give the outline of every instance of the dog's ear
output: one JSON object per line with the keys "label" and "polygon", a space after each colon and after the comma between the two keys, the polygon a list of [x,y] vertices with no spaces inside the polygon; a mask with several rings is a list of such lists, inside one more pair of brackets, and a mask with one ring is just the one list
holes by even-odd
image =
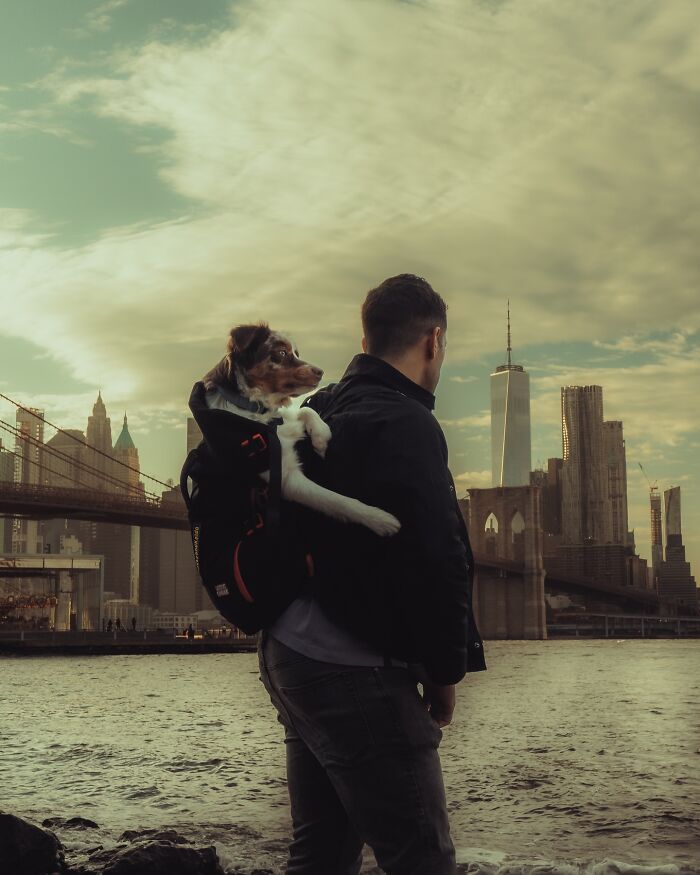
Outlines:
{"label": "dog's ear", "polygon": [[252,360],[256,351],[269,337],[271,332],[267,323],[261,323],[257,325],[241,325],[231,329],[227,344],[228,351],[231,359]]}

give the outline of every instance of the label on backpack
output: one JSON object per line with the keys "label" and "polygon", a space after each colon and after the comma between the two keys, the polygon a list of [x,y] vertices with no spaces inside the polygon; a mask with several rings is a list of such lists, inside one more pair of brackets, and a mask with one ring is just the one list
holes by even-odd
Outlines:
{"label": "label on backpack", "polygon": [[225,583],[221,583],[215,586],[215,591],[218,596],[226,596],[230,595],[230,591]]}
{"label": "label on backpack", "polygon": [[200,531],[199,526],[194,526],[193,533],[193,547],[194,557],[196,565],[198,572],[200,571],[199,552],[199,533]]}

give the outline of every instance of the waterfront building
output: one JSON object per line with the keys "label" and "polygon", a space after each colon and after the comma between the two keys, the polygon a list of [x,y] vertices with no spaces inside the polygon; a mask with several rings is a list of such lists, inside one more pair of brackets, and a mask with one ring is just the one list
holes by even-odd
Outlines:
{"label": "waterfront building", "polygon": [[[11,451],[3,448],[3,443],[0,437],[0,482],[14,482],[14,456]],[[0,517],[0,553],[7,553],[11,552],[12,546],[12,534],[13,522],[11,517]]]}
{"label": "waterfront building", "polygon": [[650,534],[652,565],[651,571],[653,588],[656,588],[656,584],[659,568],[663,559],[662,522],[661,496],[656,485],[650,488]]}
{"label": "waterfront building", "polygon": [[[44,411],[37,408],[18,408],[16,412],[16,428],[14,464],[14,483],[28,485],[41,485],[44,479],[43,470]],[[36,554],[43,552],[43,545],[39,530],[38,520],[14,517],[12,528],[11,552]]]}
{"label": "waterfront building", "polygon": [[86,438],[83,431],[76,429],[68,429],[63,431],[58,431],[45,443],[46,449],[52,451],[47,453],[47,464],[44,474],[43,482],[49,486],[63,488],[92,488],[93,480],[84,470],[86,450],[85,444]]}
{"label": "waterfront building", "polygon": [[495,372],[490,375],[491,395],[491,438],[492,486],[530,486],[531,454],[530,402],[529,376],[522,365],[512,363],[509,308],[508,304],[507,349],[507,362],[497,367]]}
{"label": "waterfront building", "polygon": [[562,472],[563,460],[559,458],[548,458],[547,463],[547,469],[536,469],[530,473],[530,484],[540,486],[540,498],[541,518],[543,534],[543,554],[547,555],[561,542],[562,520]]}
{"label": "waterfront building", "polygon": [[187,613],[177,612],[172,612],[156,610],[152,614],[150,622],[150,628],[155,629],[163,629],[180,633],[191,624],[197,630],[198,617],[196,612]]}
{"label": "waterfront building", "polygon": [[679,485],[664,491],[666,537],[665,558],[660,564],[658,572],[658,591],[660,598],[673,599],[677,604],[680,613],[697,613],[698,599],[695,580],[691,573],[690,565],[685,558],[685,548],[682,542],[681,507],[681,490]]}
{"label": "waterfront building", "polygon": [[119,619],[122,626],[128,630],[132,630],[132,619],[136,616],[136,631],[141,631],[153,628],[152,620],[153,610],[150,606],[137,604],[128,599],[111,599],[104,602],[103,616],[106,621]]}
{"label": "waterfront building", "polygon": [[115,476],[117,480],[124,484],[123,488],[128,494],[138,497],[143,497],[145,492],[144,486],[140,479],[140,467],[138,451],[129,432],[126,413],[125,411],[122,429],[112,451],[113,456],[117,463],[115,467]]}
{"label": "waterfront building", "polygon": [[603,450],[607,466],[608,478],[608,496],[610,504],[611,520],[611,543],[626,545],[628,540],[628,508],[625,442],[623,435],[623,423],[619,421],[604,421],[602,425],[603,429]]}
{"label": "waterfront building", "polygon": [[[89,447],[85,447],[85,455],[84,462],[92,469],[92,473],[88,475],[88,487],[104,491],[113,491],[114,483],[114,467],[112,455],[113,449],[111,427],[111,420],[107,415],[105,406],[100,391],[97,399],[93,406],[93,412],[88,418],[88,423],[86,431],[86,440]],[[105,486],[108,481],[109,487]]]}
{"label": "waterfront building", "polygon": [[609,479],[604,440],[602,387],[597,385],[583,386],[570,385],[561,388],[561,410],[563,455],[562,478],[562,539],[564,544],[601,544],[612,543],[612,505],[609,499]]}

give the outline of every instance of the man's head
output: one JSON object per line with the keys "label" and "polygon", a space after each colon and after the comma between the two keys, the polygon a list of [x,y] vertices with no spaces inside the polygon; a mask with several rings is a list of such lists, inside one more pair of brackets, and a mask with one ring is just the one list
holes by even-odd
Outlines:
{"label": "man's head", "polygon": [[434,392],[438,382],[445,353],[447,321],[447,305],[425,279],[411,274],[401,274],[385,280],[377,287],[369,291],[362,307],[362,323],[364,334],[362,345],[365,352],[386,360],[429,391]]}

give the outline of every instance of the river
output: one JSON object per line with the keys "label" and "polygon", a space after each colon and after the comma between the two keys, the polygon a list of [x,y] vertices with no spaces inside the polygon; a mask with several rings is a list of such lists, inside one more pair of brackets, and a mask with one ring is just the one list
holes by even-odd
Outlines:
{"label": "river", "polygon": [[[700,873],[700,640],[583,640],[542,641],[485,641],[488,670],[468,675],[459,686],[455,719],[445,731],[440,749],[458,860],[475,872],[560,873]],[[282,865],[290,827],[285,781],[282,729],[258,676],[256,654],[59,657],[0,656],[0,808],[39,823],[46,817],[79,815],[99,822],[100,831],[69,835],[68,847],[113,843],[122,830],[156,826],[173,827],[216,846],[224,865]]]}

